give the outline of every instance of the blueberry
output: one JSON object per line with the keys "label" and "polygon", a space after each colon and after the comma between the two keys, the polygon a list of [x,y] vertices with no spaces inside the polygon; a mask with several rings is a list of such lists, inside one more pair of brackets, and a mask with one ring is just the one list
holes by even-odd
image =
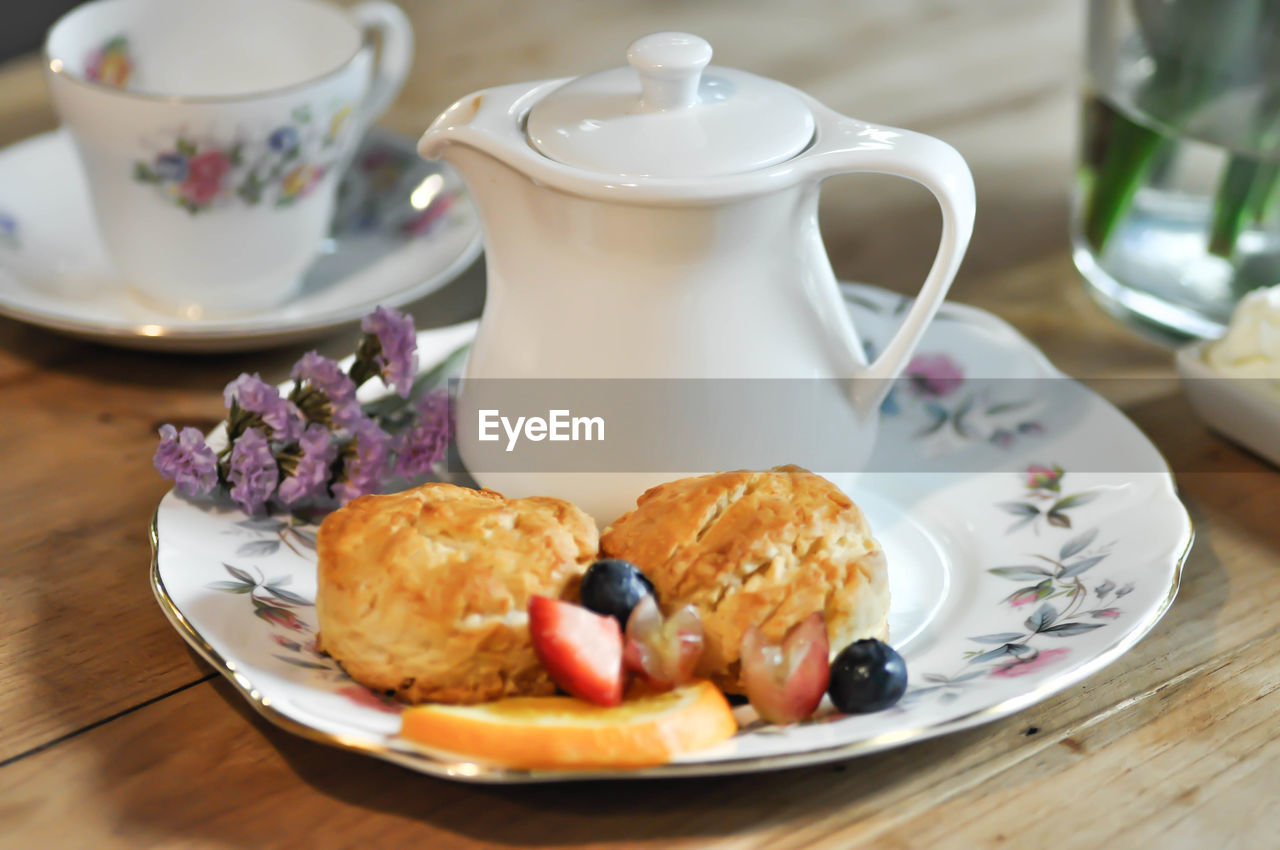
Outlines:
{"label": "blueberry", "polygon": [[608,559],[595,562],[586,572],[582,580],[580,593],[582,604],[590,610],[602,615],[613,616],[624,629],[632,610],[644,596],[653,595],[655,591],[653,584],[636,565],[621,559]]}
{"label": "blueberry", "polygon": [[840,652],[831,666],[828,693],[837,710],[843,713],[870,713],[890,707],[900,699],[906,690],[908,679],[906,664],[898,652],[880,640],[862,639],[852,643]]}

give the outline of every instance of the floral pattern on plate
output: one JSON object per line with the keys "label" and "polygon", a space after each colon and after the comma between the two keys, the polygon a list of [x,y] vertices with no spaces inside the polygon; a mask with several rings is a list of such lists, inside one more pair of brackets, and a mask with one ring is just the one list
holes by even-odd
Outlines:
{"label": "floral pattern on plate", "polygon": [[[1039,440],[1021,441],[1006,449],[984,440],[968,450],[993,452],[1003,465],[983,472],[946,471],[914,449],[919,424],[929,415],[920,407],[886,419],[880,437],[884,450],[917,464],[910,470],[863,474],[855,494],[889,554],[893,604],[889,621],[895,644],[907,662],[912,688],[899,706],[876,714],[844,716],[826,707],[810,722],[783,727],[760,724],[748,705],[735,709],[742,729],[730,742],[653,769],[555,772],[510,770],[423,750],[398,738],[397,708],[350,681],[313,646],[314,553],[291,535],[311,529],[282,517],[248,518],[228,503],[194,502],[171,492],[156,513],[153,583],[161,605],[182,635],[230,678],[257,710],[288,729],[440,776],[476,782],[521,782],[604,777],[719,775],[839,760],[987,722],[1021,709],[1088,676],[1121,655],[1155,624],[1171,602],[1191,537],[1190,525],[1154,446],[1116,410],[1075,383],[1059,381],[1043,412],[1054,428],[1054,457],[1044,457]],[[1044,377],[1059,377],[1028,343],[988,314],[951,304],[927,332],[922,351],[946,354],[967,375],[1016,368]],[[852,309],[857,327],[870,340],[893,332],[895,295],[859,286],[853,292],[884,310]],[[1146,462],[1151,471],[1091,470],[1076,458],[1105,443]],[[419,336],[424,368],[454,349],[428,331]],[[1009,529],[1011,498],[1035,505],[1041,519]],[[1075,493],[1097,493],[1096,498],[1057,508],[1074,527],[1047,521],[1055,503]],[[1073,417],[1059,416],[1058,404],[1073,410]]]}
{"label": "floral pattern on plate", "polygon": [[998,505],[1003,510],[1020,518],[1007,529],[1011,533],[1029,524],[1038,530],[1039,523],[1042,519],[1052,526],[1068,529],[1072,527],[1070,511],[1092,501],[1100,494],[1096,491],[1083,491],[1063,495],[1061,483],[1066,471],[1056,464],[1049,465],[1034,464],[1026,467],[1024,482],[1026,498],[1022,500],[1003,502]]}
{"label": "floral pattern on plate", "polygon": [[307,686],[324,689],[364,707],[397,714],[403,709],[401,705],[354,682],[334,660],[320,650],[312,614],[303,614],[304,609],[314,609],[314,600],[289,588],[294,576],[287,572],[267,578],[260,565],[282,551],[313,562],[317,526],[309,521],[287,515],[250,517],[237,522],[226,533],[235,537],[250,536],[249,540],[236,546],[232,557],[242,564],[221,563],[227,577],[207,584],[208,590],[245,597],[251,612],[261,623],[257,632],[279,649],[271,654],[275,660],[304,671]]}
{"label": "floral pattern on plate", "polygon": [[927,351],[916,354],[909,362],[902,376],[882,403],[881,411],[884,416],[911,415],[923,420],[914,436],[929,454],[944,454],[959,451],[974,443],[989,443],[1003,449],[1011,448],[1020,438],[1045,434],[1045,427],[1035,416],[1037,406],[1033,398],[992,398],[986,387],[971,390],[963,365],[945,351]]}
{"label": "floral pattern on plate", "polygon": [[[1084,576],[1109,557],[1113,543],[1098,544],[1099,528],[1095,527],[1066,539],[1053,554],[1027,554],[1020,564],[990,567],[987,573],[1023,585],[994,603],[995,607],[1012,609],[1011,617],[1022,617],[1021,610],[1036,606],[1023,621],[1011,623],[1011,630],[972,636],[967,639],[980,646],[966,651],[963,666],[950,674],[924,673],[919,679],[924,683],[910,690],[904,697],[904,705],[929,694],[948,702],[957,698],[962,691],[979,686],[984,677],[1010,678],[1027,675],[1066,661],[1072,652],[1069,647],[1043,647],[1045,637],[1050,643],[1092,632],[1125,615],[1122,609],[1112,604],[1136,589],[1133,581],[1119,587],[1114,580]],[[1068,506],[1085,504],[1098,494],[1093,492],[1057,498],[1065,472],[1059,465],[1032,464],[1024,472],[1024,486],[1037,498],[1057,499],[1044,514],[1058,528],[1071,527],[1064,514]],[[1029,524],[1042,513],[1032,505],[1005,502],[996,506],[1007,511],[1010,505],[1025,505],[1036,512],[1018,523],[1006,533],[1029,528],[1038,535],[1038,531]],[[1041,547],[1057,544],[1046,541]]]}

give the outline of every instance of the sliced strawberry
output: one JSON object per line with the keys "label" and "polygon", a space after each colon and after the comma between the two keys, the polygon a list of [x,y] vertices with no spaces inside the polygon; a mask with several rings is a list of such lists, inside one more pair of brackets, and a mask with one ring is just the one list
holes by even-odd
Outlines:
{"label": "sliced strawberry", "polygon": [[530,633],[535,651],[557,685],[574,696],[602,706],[614,706],[621,703],[623,691],[622,640],[620,627],[614,618],[596,614],[578,605],[544,596],[533,596],[528,607]]}
{"label": "sliced strawberry", "polygon": [[821,612],[815,612],[791,628],[780,644],[770,644],[756,625],[750,626],[744,635],[741,647],[741,673],[750,703],[761,717],[770,723],[785,724],[808,718],[819,705],[829,683],[829,642],[824,618]]}
{"label": "sliced strawberry", "polygon": [[697,610],[691,605],[687,605],[668,618],[664,619],[653,596],[644,596],[636,606],[627,620],[624,665],[642,675],[654,690],[667,690],[693,681],[695,668],[704,648],[704,632]]}

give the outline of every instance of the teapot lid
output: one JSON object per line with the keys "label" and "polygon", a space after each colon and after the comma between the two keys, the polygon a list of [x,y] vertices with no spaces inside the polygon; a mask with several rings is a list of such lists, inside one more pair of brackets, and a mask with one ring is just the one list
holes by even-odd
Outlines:
{"label": "teapot lid", "polygon": [[713,50],[705,40],[687,33],[665,32],[644,36],[631,45],[626,56],[630,65],[576,78],[547,95],[532,107],[526,126],[528,140],[542,154],[567,165],[618,176],[676,178],[722,176],[767,167],[795,156],[812,142],[815,124],[810,110],[793,90],[781,83],[738,70],[708,66]]}

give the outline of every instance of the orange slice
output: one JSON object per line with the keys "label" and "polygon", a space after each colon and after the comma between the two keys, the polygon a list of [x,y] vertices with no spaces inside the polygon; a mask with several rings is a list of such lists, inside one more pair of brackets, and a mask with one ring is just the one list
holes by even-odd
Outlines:
{"label": "orange slice", "polygon": [[472,706],[424,705],[404,710],[401,735],[430,747],[512,767],[529,768],[636,767],[664,764],[676,755],[712,746],[733,736],[738,727],[725,696],[710,682],[700,681],[664,693],[641,696],[614,707],[600,707],[575,698],[561,696],[512,698]]}

